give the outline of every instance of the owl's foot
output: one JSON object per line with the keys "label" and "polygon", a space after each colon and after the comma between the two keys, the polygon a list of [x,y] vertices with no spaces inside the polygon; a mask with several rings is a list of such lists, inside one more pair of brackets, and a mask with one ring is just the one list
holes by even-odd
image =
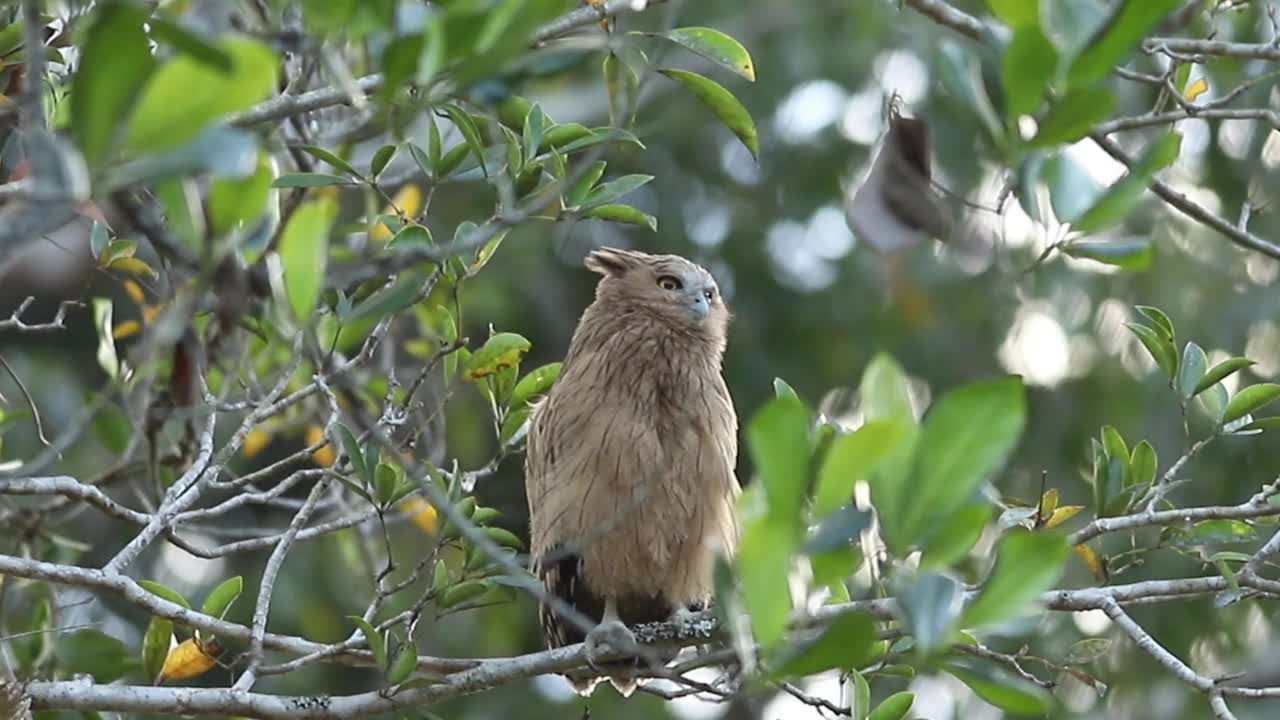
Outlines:
{"label": "owl's foot", "polygon": [[594,670],[599,671],[605,663],[605,659],[634,652],[636,645],[635,635],[624,623],[617,619],[605,619],[588,633],[585,639],[586,662]]}
{"label": "owl's foot", "polygon": [[677,607],[671,614],[669,618],[678,639],[682,640],[698,638],[706,639],[710,638],[716,626],[715,618],[708,618],[700,615],[701,606],[694,607]]}

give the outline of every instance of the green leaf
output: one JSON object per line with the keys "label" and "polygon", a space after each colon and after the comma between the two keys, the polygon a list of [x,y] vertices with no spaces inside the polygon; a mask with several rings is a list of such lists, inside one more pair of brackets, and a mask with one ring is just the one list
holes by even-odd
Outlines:
{"label": "green leaf", "polygon": [[943,39],[938,45],[938,57],[934,64],[938,69],[942,87],[969,109],[985,131],[988,139],[996,148],[1001,148],[1006,143],[1004,126],[996,113],[986,86],[983,64],[976,52],[949,39]]}
{"label": "green leaf", "polygon": [[370,623],[359,616],[353,615],[347,617],[356,624],[363,634],[374,656],[376,667],[385,671],[388,666],[386,640],[385,636],[377,631]]}
{"label": "green leaf", "polygon": [[226,52],[200,34],[192,32],[159,14],[155,14],[147,18],[147,23],[154,38],[167,44],[220,72],[229,73],[234,70],[234,59]]}
{"label": "green leaf", "polygon": [[296,321],[306,323],[310,321],[323,287],[328,254],[329,233],[337,212],[336,204],[333,200],[323,199],[307,202],[301,205],[289,220],[283,231],[279,245],[279,251],[282,261],[287,299]]}
{"label": "green leaf", "polygon": [[160,674],[169,650],[173,636],[174,624],[171,620],[153,615],[144,635],[142,649],[142,665],[144,674],[149,681],[154,681]]}
{"label": "green leaf", "polygon": [[97,440],[108,450],[117,455],[122,453],[127,449],[133,430],[128,416],[119,405],[111,403],[103,405],[96,413],[92,422],[92,429]]}
{"label": "green leaf", "polygon": [[1020,116],[1035,114],[1040,108],[1045,91],[1051,81],[1058,60],[1057,51],[1036,24],[1018,27],[1004,54],[1002,64],[1002,79],[1006,97],[1007,115],[1012,125]]}
{"label": "green leaf", "polygon": [[[98,5],[85,39],[70,95],[71,107],[71,130],[90,169],[96,169],[106,160],[117,139],[118,130],[155,66],[143,28],[146,16],[130,4],[118,2]],[[8,27],[21,28],[16,22]]]}
{"label": "green leaf", "polygon": [[850,547],[859,536],[871,523],[871,511],[858,509],[851,503],[827,515],[805,546],[803,551],[808,554],[821,554]]}
{"label": "green leaf", "polygon": [[1118,431],[1112,426],[1103,426],[1101,434],[1103,446],[1108,458],[1113,460],[1118,458],[1127,471],[1130,455],[1127,445]]}
{"label": "green leaf", "polygon": [[1143,439],[1133,450],[1130,462],[1128,479],[1132,485],[1149,485],[1154,481],[1158,467],[1157,453],[1152,445],[1147,441]]}
{"label": "green leaf", "polygon": [[386,678],[388,685],[397,685],[408,679],[416,667],[417,661],[416,647],[411,639],[407,639],[401,645],[387,671]]}
{"label": "green leaf", "polygon": [[1280,429],[1280,416],[1272,417],[1259,419],[1245,425],[1235,430],[1236,433],[1242,433],[1252,431],[1263,431]]}
{"label": "green leaf", "polygon": [[1194,390],[1193,395],[1198,395],[1237,371],[1255,365],[1254,361],[1241,357],[1234,357],[1217,364],[1204,375]]}
{"label": "green leaf", "polygon": [[869,684],[861,673],[855,670],[850,673],[853,683],[853,696],[850,709],[854,720],[866,720],[871,710],[870,700],[871,696]]}
{"label": "green leaf", "polygon": [[1009,377],[967,385],[946,394],[932,408],[924,421],[912,499],[902,509],[903,522],[899,537],[916,538],[931,516],[947,516],[970,498],[980,483],[1003,464],[1020,439],[1025,423],[1025,403],[1023,387],[1020,378]]}
{"label": "green leaf", "polygon": [[962,681],[977,695],[985,701],[1013,715],[1036,717],[1046,717],[1054,707],[1051,695],[1043,689],[1024,680],[974,664],[964,664],[952,662],[944,666],[946,671]]}
{"label": "green leaf", "polygon": [[258,162],[254,173],[246,178],[214,178],[210,185],[207,203],[211,229],[216,236],[223,236],[242,223],[248,223],[260,217],[267,208],[275,172],[274,164],[269,154],[264,152],[259,154]]}
{"label": "green leaf", "polygon": [[742,590],[744,603],[750,617],[752,630],[757,642],[766,649],[774,646],[783,636],[789,617],[791,602],[787,578],[790,568],[791,552],[794,546],[794,533],[791,527],[779,522],[772,522],[769,517],[762,517],[747,526],[737,552],[737,568]]}
{"label": "green leaf", "polygon": [[139,665],[121,641],[96,629],[83,629],[60,635],[57,640],[56,653],[59,660],[59,670],[71,674],[88,673],[99,683],[111,683]]}
{"label": "green leaf", "polygon": [[140,580],[137,584],[152,594],[188,609],[191,607],[188,601],[178,592],[158,582],[146,580]]}
{"label": "green leaf", "polygon": [[785,398],[774,398],[755,414],[747,427],[747,438],[752,460],[762,480],[768,502],[770,516],[778,518],[782,527],[792,528],[798,526],[804,493],[807,486],[810,450],[809,435],[809,413],[799,399]]}
{"label": "green leaf", "polygon": [[509,367],[518,367],[520,360],[532,345],[526,338],[514,333],[505,332],[493,335],[468,361],[464,375],[467,380],[473,381],[495,374],[501,369]]}
{"label": "green leaf", "polygon": [[440,162],[439,137],[439,130],[431,113],[427,113],[423,116],[427,119],[431,133],[431,145],[434,150],[434,158],[416,144],[410,143],[408,147],[413,160],[425,177],[432,178],[436,175],[434,169]]}
{"label": "green leaf", "polygon": [[514,534],[504,528],[496,527],[484,527],[483,531],[490,539],[501,546],[518,550],[522,550],[524,546],[522,541]]}
{"label": "green leaf", "polygon": [[1253,542],[1257,536],[1256,532],[1248,523],[1237,520],[1206,520],[1194,524],[1192,528],[1173,539],[1173,545],[1180,547],[1192,547]]}
{"label": "green leaf", "polygon": [[772,674],[776,677],[802,677],[816,674],[831,669],[855,669],[874,660],[873,652],[878,643],[875,625],[869,616],[864,613],[849,613],[838,616],[817,639],[795,650],[781,662],[777,670]]}
{"label": "green leaf", "polygon": [[635,117],[639,79],[633,68],[615,53],[609,52],[603,62],[603,71],[609,105],[609,116],[611,125],[620,127],[630,125]]}
{"label": "green leaf", "polygon": [[[562,154],[567,155],[609,142],[623,142],[632,144],[641,149],[645,149],[644,144],[631,132],[616,128],[597,128],[589,130],[577,124],[557,125],[547,133],[547,143]],[[580,134],[580,129],[587,132]]]}
{"label": "green leaf", "polygon": [[1222,384],[1216,384],[1204,392],[1198,395],[1196,399],[1200,408],[1219,426],[1223,424],[1223,417],[1226,411],[1228,403],[1228,392]]}
{"label": "green leaf", "polygon": [[547,120],[540,106],[535,103],[530,108],[525,118],[522,134],[524,157],[531,162],[538,154],[538,149],[541,145]]}
{"label": "green leaf", "polygon": [[1121,222],[1130,215],[1147,190],[1154,173],[1170,165],[1177,157],[1180,151],[1182,135],[1170,132],[1163,135],[1158,141],[1154,142],[1123,178],[1110,187],[1083,215],[1072,221],[1073,229],[1083,233],[1095,233]]}
{"label": "green leaf", "polygon": [[1038,27],[1039,21],[1039,0],[987,0],[987,4],[993,14],[1010,27],[1016,29],[1021,29],[1029,25]]}
{"label": "green leaf", "polygon": [[429,228],[416,224],[407,224],[398,231],[388,243],[388,247],[401,248],[410,248],[431,247],[435,243]]}
{"label": "green leaf", "polygon": [[349,326],[368,320],[379,320],[399,312],[413,304],[423,283],[423,278],[414,274],[403,274],[393,283],[383,287],[362,301],[344,318],[344,322]]}
{"label": "green leaf", "polygon": [[375,178],[379,176],[393,158],[397,150],[397,145],[393,144],[387,144],[379,148],[371,158],[370,167],[370,175]]}
{"label": "green leaf", "polygon": [[349,162],[328,149],[314,145],[300,145],[298,149],[327,164],[334,168],[342,171],[358,178],[363,178],[363,175],[352,166]]}
{"label": "green leaf", "polygon": [[[1068,221],[1079,217],[1098,201],[1105,189],[1089,172],[1083,164],[1064,152],[1052,152],[1045,157],[1039,168],[1040,178],[1048,185],[1050,205],[1058,221]],[[1032,180],[1033,188],[1030,192],[1039,193]]]}
{"label": "green leaf", "polygon": [[586,209],[610,203],[641,187],[653,180],[653,176],[640,174],[628,174],[599,186],[589,192],[582,202],[582,207]]}
{"label": "green leaf", "polygon": [[786,381],[779,377],[775,377],[773,381],[773,388],[776,397],[790,397],[799,399],[798,394]]}
{"label": "green leaf", "polygon": [[437,599],[436,604],[440,609],[448,609],[479,597],[488,591],[488,585],[479,580],[467,580],[450,587]]}
{"label": "green leaf", "polygon": [[847,503],[852,499],[854,486],[860,480],[864,480],[897,448],[910,430],[902,422],[889,420],[873,420],[854,431],[835,440],[828,451],[818,474],[813,503],[814,513],[824,515]]}
{"label": "green leaf", "polygon": [[337,424],[337,430],[343,449],[350,460],[357,474],[366,483],[372,483],[372,474],[366,464],[362,450],[354,434],[345,425]]}
{"label": "green leaf", "polygon": [[572,208],[581,205],[591,190],[601,178],[607,166],[606,161],[596,161],[585,169],[580,177],[563,193],[564,206]]}
{"label": "green leaf", "polygon": [[914,693],[903,691],[891,695],[883,701],[872,711],[867,716],[866,720],[901,720],[906,717],[914,702]]}
{"label": "green leaf", "polygon": [[202,606],[202,613],[221,619],[234,601],[240,596],[243,586],[243,577],[235,576],[224,581],[208,594]]}
{"label": "green leaf", "polygon": [[917,650],[925,654],[945,643],[963,607],[963,587],[957,579],[948,574],[930,571],[917,576],[898,592],[897,608],[910,630]]}
{"label": "green leaf", "polygon": [[192,140],[208,125],[223,116],[244,109],[271,96],[276,91],[278,59],[269,46],[242,36],[235,36],[217,43],[217,47],[232,58],[235,68],[229,73],[221,72],[189,55],[180,55],[156,70],[143,90],[127,132],[127,146],[134,151],[174,148]]}
{"label": "green leaf", "polygon": [[653,34],[657,37],[663,37],[751,81],[755,81],[755,72],[752,58],[746,49],[736,40],[723,32],[707,27],[685,27],[674,29],[662,34]]}
{"label": "green leaf", "polygon": [[1164,373],[1171,383],[1177,371],[1177,360],[1176,349],[1171,341],[1164,338],[1161,334],[1149,327],[1130,323],[1126,323],[1126,327],[1137,337]]}
{"label": "green leaf", "polygon": [[110,239],[109,232],[107,225],[99,221],[94,220],[90,235],[90,247],[92,255],[95,259],[101,257],[102,253],[107,247]]}
{"label": "green leaf", "polygon": [[1162,337],[1173,343],[1176,338],[1174,327],[1168,315],[1158,308],[1150,306],[1139,305],[1134,307],[1145,317],[1153,323],[1154,328],[1159,334]]}
{"label": "green leaf", "polygon": [[1098,659],[1107,653],[1113,642],[1107,638],[1088,638],[1077,642],[1070,647],[1062,663],[1069,665],[1078,665],[1090,663]]}
{"label": "green leaf", "polygon": [[1152,249],[1151,238],[1143,237],[1135,237],[1124,240],[1074,240],[1061,248],[1063,253],[1072,257],[1095,261],[1131,272],[1148,269],[1156,253]]}
{"label": "green leaf", "polygon": [[657,232],[657,218],[634,207],[618,204],[607,204],[594,207],[586,212],[586,217],[639,226],[647,227],[652,231]]}
{"label": "green leaf", "polygon": [[706,77],[687,71],[661,67],[658,72],[682,84],[704,103],[713,114],[737,136],[757,160],[759,155],[759,142],[756,127],[748,111],[728,90]]}
{"label": "green leaf", "polygon": [[1085,47],[1072,62],[1067,74],[1069,85],[1074,88],[1090,85],[1104,79],[1132,53],[1143,39],[1155,28],[1164,17],[1182,4],[1180,0],[1126,0],[1115,7],[1110,17],[1094,34]]}
{"label": "green leaf", "polygon": [[463,136],[466,144],[480,164],[483,173],[487,176],[487,171],[484,158],[484,146],[479,129],[471,115],[455,104],[449,103],[441,107]]}
{"label": "green leaf", "polygon": [[1194,396],[1207,368],[1207,356],[1203,349],[1197,344],[1189,341],[1185,346],[1179,366],[1179,374],[1176,389],[1183,400],[1187,400]]}
{"label": "green leaf", "polygon": [[524,405],[530,398],[547,393],[559,376],[563,363],[555,362],[536,368],[525,375],[517,384],[513,390],[510,405],[516,407]]}
{"label": "green leaf", "polygon": [[1254,412],[1269,404],[1280,396],[1280,385],[1271,383],[1262,383],[1245,388],[1236,394],[1227,405],[1225,413],[1222,419],[1222,423],[1229,423]]}
{"label": "green leaf", "polygon": [[301,188],[354,185],[354,183],[348,178],[336,175],[321,173],[287,173],[278,177],[272,182],[271,187],[276,188]]}
{"label": "green leaf", "polygon": [[920,560],[920,568],[938,568],[947,567],[966,556],[980,538],[985,527],[991,516],[991,507],[984,503],[967,505],[956,512],[924,543]]}
{"label": "green leaf", "polygon": [[883,353],[877,353],[865,369],[860,382],[859,390],[864,414],[868,420],[879,419],[898,419],[914,424],[915,417],[905,374],[892,357]]}
{"label": "green leaf", "polygon": [[975,627],[994,622],[1009,620],[1042,592],[1051,588],[1057,581],[1071,550],[1062,535],[1050,532],[1032,532],[1017,529],[1007,532],[998,544],[996,565],[990,577],[977,598],[964,614],[963,626]]}
{"label": "green leaf", "polygon": [[98,345],[96,351],[96,359],[99,365],[110,378],[115,379],[119,376],[120,368],[120,363],[116,353],[113,335],[113,305],[111,300],[107,298],[92,298],[94,324],[98,334]]}
{"label": "green leaf", "polygon": [[400,477],[395,467],[387,463],[380,463],[375,468],[374,479],[374,496],[380,506],[384,507],[389,504],[394,495],[399,484]]}
{"label": "green leaf", "polygon": [[1046,115],[1040,120],[1037,134],[1029,143],[1034,147],[1042,147],[1073,142],[1084,137],[1094,125],[1106,119],[1113,110],[1115,99],[1111,92],[1102,86],[1071,90],[1058,101],[1054,103]]}

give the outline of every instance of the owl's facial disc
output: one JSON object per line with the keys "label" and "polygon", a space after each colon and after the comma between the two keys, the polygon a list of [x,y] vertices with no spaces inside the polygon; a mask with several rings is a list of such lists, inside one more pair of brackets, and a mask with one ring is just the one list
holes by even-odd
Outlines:
{"label": "owl's facial disc", "polygon": [[658,286],[671,295],[673,300],[687,311],[691,320],[695,322],[703,322],[709,317],[716,298],[717,289],[713,281],[705,277],[700,273],[682,273],[678,275],[660,275],[657,280]]}

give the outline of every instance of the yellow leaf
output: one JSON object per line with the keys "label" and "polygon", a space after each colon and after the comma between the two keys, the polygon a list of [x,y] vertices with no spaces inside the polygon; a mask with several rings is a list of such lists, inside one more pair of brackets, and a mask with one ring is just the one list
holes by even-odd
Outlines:
{"label": "yellow leaf", "polygon": [[1189,102],[1195,101],[1198,97],[1206,92],[1209,87],[1207,81],[1203,78],[1199,78],[1184,90],[1184,99]]}
{"label": "yellow leaf", "polygon": [[125,280],[123,284],[125,290],[129,297],[133,300],[135,304],[142,305],[145,298],[144,293],[141,287],[136,281],[130,280]]}
{"label": "yellow leaf", "polygon": [[1053,514],[1058,505],[1059,499],[1059,494],[1056,488],[1051,488],[1045,492],[1041,499],[1040,510],[1042,516],[1048,516]]}
{"label": "yellow leaf", "polygon": [[1074,506],[1063,506],[1055,509],[1045,524],[1045,528],[1052,528],[1066,521],[1084,509],[1084,506],[1076,505]]}
{"label": "yellow leaf", "polygon": [[1095,578],[1101,582],[1105,582],[1107,578],[1107,571],[1101,559],[1089,546],[1082,544],[1073,546],[1073,551],[1086,565]]}
{"label": "yellow leaf", "polygon": [[[324,467],[330,467],[336,462],[336,453],[331,444],[327,443],[313,452],[313,458],[316,463]],[[317,445],[325,440],[323,429],[318,425],[312,424],[306,427],[305,437],[305,441],[308,446]]]}
{"label": "yellow leaf", "polygon": [[135,257],[119,257],[112,260],[107,266],[109,269],[121,271],[136,275],[145,275],[152,276],[156,275],[155,271],[144,261]]}
{"label": "yellow leaf", "polygon": [[[411,218],[418,213],[422,205],[422,194],[419,188],[414,184],[410,183],[402,187],[392,199],[392,203],[383,208],[381,215],[396,214],[396,208],[403,212],[405,217]],[[391,231],[384,223],[376,222],[370,234],[370,240],[384,243],[390,240],[393,236]]]}
{"label": "yellow leaf", "polygon": [[113,330],[112,335],[114,339],[122,339],[127,338],[136,334],[141,331],[141,324],[135,320],[129,320],[116,325]]}
{"label": "yellow leaf", "polygon": [[426,533],[434,534],[438,528],[438,515],[436,509],[429,503],[421,497],[415,496],[406,499],[400,506],[402,511],[411,515],[411,520]]}
{"label": "yellow leaf", "polygon": [[156,306],[144,305],[142,308],[143,321],[149,324],[153,323],[156,317],[157,317],[164,311],[164,306],[160,305]]}
{"label": "yellow leaf", "polygon": [[210,641],[203,647],[193,639],[187,639],[172,649],[166,658],[159,677],[160,682],[171,680],[181,680],[199,676],[214,666],[217,652],[220,648],[215,641]]}
{"label": "yellow leaf", "polygon": [[273,438],[272,433],[266,430],[260,428],[256,428],[248,433],[245,438],[242,446],[241,453],[245,458],[252,458],[258,454],[270,444]]}

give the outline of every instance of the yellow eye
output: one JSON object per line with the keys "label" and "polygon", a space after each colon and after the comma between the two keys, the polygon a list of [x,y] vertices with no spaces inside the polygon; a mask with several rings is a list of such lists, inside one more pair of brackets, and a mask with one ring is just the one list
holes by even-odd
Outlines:
{"label": "yellow eye", "polygon": [[658,278],[658,284],[663,290],[674,291],[682,289],[683,286],[680,280],[672,276],[665,275]]}

